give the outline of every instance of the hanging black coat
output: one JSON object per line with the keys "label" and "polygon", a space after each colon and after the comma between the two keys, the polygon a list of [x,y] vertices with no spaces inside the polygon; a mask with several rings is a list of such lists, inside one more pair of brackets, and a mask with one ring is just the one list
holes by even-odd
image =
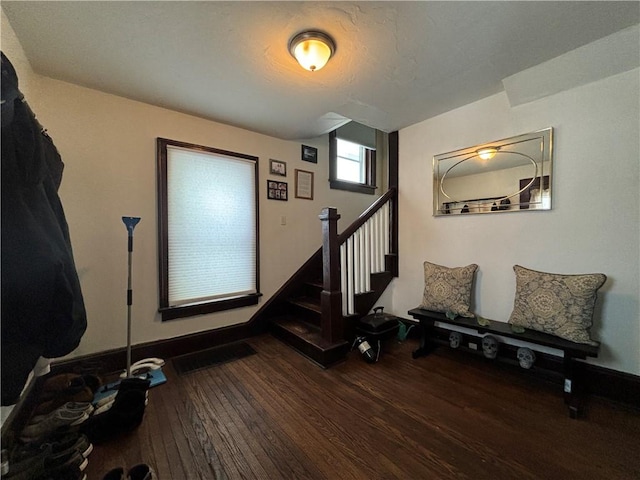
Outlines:
{"label": "hanging black coat", "polygon": [[2,406],[16,403],[29,375],[39,357],[56,358],[72,352],[78,345],[87,325],[85,308],[73,257],[67,222],[57,191],[62,178],[63,162],[50,137],[45,133],[18,89],[18,80],[13,66],[2,52],[2,83],[1,232],[1,385]]}

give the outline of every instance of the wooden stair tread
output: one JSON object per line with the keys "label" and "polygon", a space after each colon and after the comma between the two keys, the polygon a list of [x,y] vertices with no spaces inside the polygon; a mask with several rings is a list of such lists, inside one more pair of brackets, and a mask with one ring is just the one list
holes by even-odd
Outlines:
{"label": "wooden stair tread", "polygon": [[314,299],[309,297],[295,297],[293,298],[289,298],[288,301],[290,303],[312,311],[317,313],[321,313],[321,306],[319,300]]}
{"label": "wooden stair tread", "polygon": [[323,350],[334,348],[337,345],[322,338],[320,327],[304,321],[294,316],[283,316],[272,319],[272,323],[304,340],[304,341],[317,347]]}
{"label": "wooden stair tread", "polygon": [[325,369],[344,360],[348,351],[350,345],[345,341],[340,341],[333,343],[322,338],[320,331],[320,327],[306,322],[296,315],[284,315],[270,318],[271,333],[282,341],[288,344],[304,356]]}

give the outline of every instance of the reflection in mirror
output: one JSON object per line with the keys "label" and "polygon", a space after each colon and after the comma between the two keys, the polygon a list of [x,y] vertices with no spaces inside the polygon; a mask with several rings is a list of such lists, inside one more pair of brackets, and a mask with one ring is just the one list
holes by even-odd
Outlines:
{"label": "reflection in mirror", "polygon": [[433,160],[434,191],[434,216],[444,215],[514,211],[551,210],[552,128],[539,131],[475,146],[435,156]]}

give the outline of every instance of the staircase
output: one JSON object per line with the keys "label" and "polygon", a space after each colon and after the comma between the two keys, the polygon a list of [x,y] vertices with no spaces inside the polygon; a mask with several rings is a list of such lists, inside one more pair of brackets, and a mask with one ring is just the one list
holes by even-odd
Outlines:
{"label": "staircase", "polygon": [[313,254],[309,259],[256,314],[253,319],[274,335],[316,363],[325,368],[343,360],[348,352],[355,335],[355,329],[359,319],[368,314],[375,303],[397,273],[397,236],[396,189],[391,189],[381,197],[348,228],[339,236],[336,231],[339,216],[335,209],[325,208],[320,218],[323,222],[323,247]]}

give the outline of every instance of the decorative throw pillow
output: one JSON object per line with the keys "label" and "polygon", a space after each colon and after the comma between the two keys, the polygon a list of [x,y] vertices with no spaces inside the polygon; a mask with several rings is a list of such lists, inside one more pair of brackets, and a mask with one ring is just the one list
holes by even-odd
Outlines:
{"label": "decorative throw pillow", "polygon": [[599,345],[590,338],[590,330],[592,323],[593,312],[598,290],[604,283],[607,277],[603,274],[561,275],[530,270],[515,264],[514,269],[516,276],[516,291],[513,310],[508,323],[547,333],[578,343],[593,345]]}
{"label": "decorative throw pillow", "polygon": [[473,318],[474,314],[470,310],[471,294],[475,273],[478,267],[475,263],[464,267],[450,268],[424,261],[424,270],[425,284],[423,298],[420,308],[433,311],[445,313],[450,312],[465,317]]}

